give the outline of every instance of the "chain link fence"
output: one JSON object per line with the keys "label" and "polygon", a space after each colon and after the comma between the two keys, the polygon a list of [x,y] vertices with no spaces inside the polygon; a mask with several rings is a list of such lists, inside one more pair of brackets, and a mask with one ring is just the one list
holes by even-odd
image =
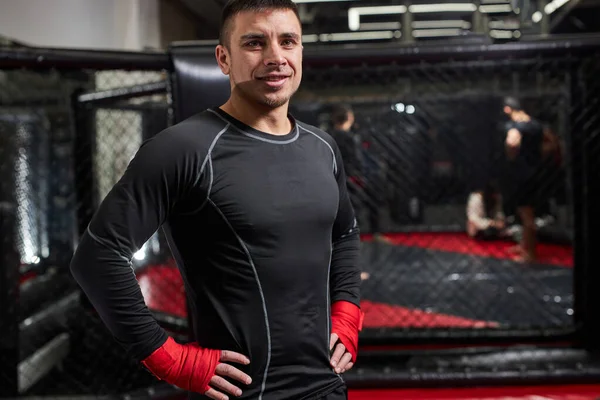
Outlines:
{"label": "chain link fence", "polygon": [[[597,50],[585,55],[555,56],[532,52],[531,57],[418,59],[408,62],[387,62],[320,64],[307,59],[301,89],[293,99],[292,109],[297,118],[334,133],[332,118],[336,107],[344,103],[352,108],[355,120],[350,133],[356,157],[344,155],[352,198],[363,233],[361,265],[365,274],[362,286],[365,340],[434,340],[438,337],[480,337],[557,336],[574,330],[577,309],[574,299],[574,185],[581,160],[572,157],[574,145],[600,129],[596,111],[600,90],[595,78],[600,69],[600,54]],[[0,221],[2,229],[0,292],[0,321],[17,329],[0,332],[7,347],[1,354],[0,394],[14,395],[97,395],[124,393],[156,385],[156,380],[122,352],[76,285],[67,269],[74,247],[100,202],[120,177],[142,142],[171,124],[171,112],[167,68],[143,68],[139,70],[68,68],[0,70]],[[534,264],[519,263],[511,251],[523,238],[523,220],[517,211],[519,203],[505,143],[510,124],[503,111],[503,98],[508,95],[518,97],[526,112],[545,126],[540,149],[544,166],[536,179],[538,199],[535,210],[538,259]],[[160,230],[134,255],[133,266],[147,304],[159,322],[180,341],[188,340],[187,308],[183,283]],[[505,226],[501,237],[481,238],[468,235],[467,206],[490,181],[497,187]]]}
{"label": "chain link fence", "polygon": [[[574,119],[589,118],[589,106],[576,95],[584,83],[594,86],[592,75],[600,69],[597,52],[584,57],[547,57],[539,54],[526,58],[452,60],[416,59],[412,62],[363,63],[308,66],[304,71],[303,83],[292,107],[312,122],[337,136],[348,172],[352,199],[364,235],[362,265],[368,275],[362,289],[366,331],[394,330],[403,336],[447,334],[448,329],[479,331],[487,336],[490,329],[517,332],[570,331],[574,328],[572,169],[577,160],[569,159]],[[536,176],[525,187],[519,178],[527,173],[527,164],[516,167],[507,150],[507,132],[514,127],[522,127],[524,150],[539,153]],[[537,259],[531,264],[521,262],[518,246],[523,240],[525,222],[519,212],[523,205],[522,196],[534,207]],[[522,123],[511,121],[504,111],[504,100],[509,96],[518,99],[527,115],[544,126],[535,137]],[[341,108],[351,111],[351,128],[335,126]],[[590,92],[596,100],[599,93]]]}
{"label": "chain link fence", "polygon": [[[159,71],[29,69],[28,68],[0,70],[0,162],[3,246],[1,287],[8,289],[1,305],[2,327],[11,325],[16,329],[7,331],[3,346],[9,342],[16,351],[2,351],[2,369],[0,377],[0,395],[106,395],[129,392],[152,385],[156,381],[121,351],[74,281],[69,270],[70,259],[79,237],[97,206],[120,177],[143,140],[168,126],[166,73]],[[153,285],[144,275],[144,268],[166,251],[157,234],[135,256],[135,266],[146,296]],[[17,255],[11,259],[7,249],[14,249]],[[11,227],[14,235],[7,233]]]}

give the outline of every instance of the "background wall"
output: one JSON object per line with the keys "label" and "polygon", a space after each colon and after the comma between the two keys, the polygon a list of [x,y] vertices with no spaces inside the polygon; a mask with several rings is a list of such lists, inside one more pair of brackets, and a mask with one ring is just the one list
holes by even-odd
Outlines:
{"label": "background wall", "polygon": [[0,0],[0,35],[34,46],[128,50],[136,50],[148,47],[155,48],[160,47],[159,0]]}

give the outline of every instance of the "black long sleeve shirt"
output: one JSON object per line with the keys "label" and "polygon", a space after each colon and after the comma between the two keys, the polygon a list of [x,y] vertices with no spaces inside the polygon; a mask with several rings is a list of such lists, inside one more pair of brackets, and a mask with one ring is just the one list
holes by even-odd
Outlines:
{"label": "black long sleeve shirt", "polygon": [[282,137],[253,129],[217,108],[205,111],[169,128],[143,143],[122,177],[103,201],[82,238],[71,263],[72,273],[117,341],[138,360],[142,360],[163,344],[168,336],[154,319],[146,306],[131,264],[132,255],[162,226],[183,278],[190,302],[194,339],[202,347],[240,352],[252,360],[249,366],[234,365],[252,377],[252,385],[238,384],[244,392],[242,399],[308,399],[335,389],[344,382],[329,365],[330,307],[332,302],[343,300],[359,305],[360,272],[358,265],[359,239],[355,216],[347,193],[344,170],[339,150],[332,137],[317,128],[293,120],[293,130]]}

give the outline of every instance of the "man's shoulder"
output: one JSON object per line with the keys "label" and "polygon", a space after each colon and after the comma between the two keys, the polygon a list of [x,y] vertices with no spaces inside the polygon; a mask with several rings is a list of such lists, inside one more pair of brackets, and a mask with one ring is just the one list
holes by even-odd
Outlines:
{"label": "man's shoulder", "polygon": [[179,147],[182,149],[208,149],[217,138],[221,134],[226,130],[227,124],[207,110],[193,115],[163,130],[155,135],[152,140],[174,147]]}
{"label": "man's shoulder", "polygon": [[299,127],[301,132],[308,133],[313,135],[325,141],[331,145],[335,145],[335,141],[333,138],[332,134],[329,133],[315,126],[305,123],[301,121],[296,121]]}
{"label": "man's shoulder", "polygon": [[543,125],[540,120],[539,120],[532,117],[525,121],[517,121],[515,125],[517,129],[522,130],[537,130],[542,129]]}

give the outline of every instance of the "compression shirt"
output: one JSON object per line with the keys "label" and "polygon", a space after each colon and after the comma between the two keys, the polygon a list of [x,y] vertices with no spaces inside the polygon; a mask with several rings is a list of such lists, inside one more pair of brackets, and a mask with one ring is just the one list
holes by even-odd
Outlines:
{"label": "compression shirt", "polygon": [[248,356],[251,362],[248,366],[232,364],[253,378],[249,386],[227,379],[243,390],[242,399],[312,399],[327,393],[344,384],[329,364],[330,303],[342,300],[359,305],[360,270],[358,266],[359,238],[354,213],[347,192],[341,155],[335,141],[323,131],[290,118],[293,123],[292,131],[280,137],[253,129],[216,107],[200,113],[159,133],[143,143],[122,177],[103,201],[79,244],[71,264],[72,273],[117,341],[137,360],[142,360],[163,344],[167,336],[148,311],[131,266],[132,255],[162,226],[184,281],[190,304],[194,339],[201,347],[235,351]]}

